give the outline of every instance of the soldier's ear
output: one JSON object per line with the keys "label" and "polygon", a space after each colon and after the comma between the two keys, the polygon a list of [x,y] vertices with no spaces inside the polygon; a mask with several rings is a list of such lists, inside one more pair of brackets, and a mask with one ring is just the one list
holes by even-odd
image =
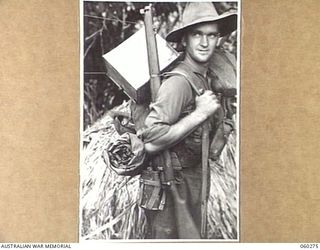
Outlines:
{"label": "soldier's ear", "polygon": [[219,37],[217,42],[216,47],[222,47],[224,43],[227,39],[229,37],[225,36],[223,37]]}
{"label": "soldier's ear", "polygon": [[219,37],[216,44],[216,47],[220,47],[222,45],[223,41],[222,42],[222,37]]}
{"label": "soldier's ear", "polygon": [[184,35],[181,40],[181,45],[184,47],[186,47],[186,36]]}

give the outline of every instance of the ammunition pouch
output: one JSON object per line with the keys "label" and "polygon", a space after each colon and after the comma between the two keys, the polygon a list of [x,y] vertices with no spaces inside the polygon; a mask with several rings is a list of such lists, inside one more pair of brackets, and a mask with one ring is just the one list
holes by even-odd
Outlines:
{"label": "ammunition pouch", "polygon": [[152,170],[144,170],[146,171],[142,171],[142,173],[140,177],[140,188],[139,195],[138,204],[142,207],[149,210],[163,210],[165,203],[166,198],[166,194],[163,188],[162,187],[161,176],[161,172],[157,170],[156,171]]}
{"label": "ammunition pouch", "polygon": [[[150,165],[147,169],[142,171],[140,178],[140,188],[139,193],[138,204],[143,208],[150,210],[163,210],[164,206],[166,202],[166,189],[168,186],[168,181],[165,176],[163,164],[159,159],[159,157],[155,157],[151,162],[150,160]],[[172,165],[174,173],[174,180],[175,184],[179,185],[183,182],[182,169],[180,164],[175,153],[171,152]]]}

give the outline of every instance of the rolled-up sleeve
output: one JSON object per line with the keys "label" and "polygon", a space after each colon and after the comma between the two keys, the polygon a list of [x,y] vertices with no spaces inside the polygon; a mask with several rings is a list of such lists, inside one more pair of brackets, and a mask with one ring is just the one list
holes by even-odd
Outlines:
{"label": "rolled-up sleeve", "polygon": [[150,112],[145,121],[145,128],[142,132],[142,138],[144,142],[151,142],[159,138],[168,132],[172,124],[176,123],[179,119],[181,114],[186,107],[192,100],[192,91],[191,87],[187,81],[183,76],[173,76],[168,79],[160,86],[155,103],[150,105]]}

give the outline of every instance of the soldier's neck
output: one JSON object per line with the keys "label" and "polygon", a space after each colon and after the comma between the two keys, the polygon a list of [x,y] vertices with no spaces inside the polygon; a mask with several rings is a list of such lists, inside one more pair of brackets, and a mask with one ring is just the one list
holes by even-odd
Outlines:
{"label": "soldier's neck", "polygon": [[208,63],[202,64],[192,59],[188,53],[185,54],[184,62],[191,66],[191,67],[195,73],[196,72],[199,73],[205,77],[207,76],[208,68]]}

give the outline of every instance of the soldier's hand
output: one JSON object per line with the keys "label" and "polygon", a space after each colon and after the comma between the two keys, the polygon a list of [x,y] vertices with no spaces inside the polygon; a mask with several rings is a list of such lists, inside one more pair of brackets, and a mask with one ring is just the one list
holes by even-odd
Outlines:
{"label": "soldier's hand", "polygon": [[208,117],[212,115],[221,107],[219,101],[216,96],[212,91],[207,90],[200,96],[196,97],[196,109],[195,111]]}

